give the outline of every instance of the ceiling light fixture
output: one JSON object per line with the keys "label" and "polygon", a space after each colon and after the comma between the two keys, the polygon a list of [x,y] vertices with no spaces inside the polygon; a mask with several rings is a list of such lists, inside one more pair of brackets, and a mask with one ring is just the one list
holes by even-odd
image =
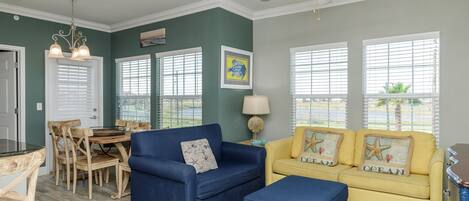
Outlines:
{"label": "ceiling light fixture", "polygon": [[321,7],[325,5],[329,4],[333,1],[331,0],[314,0],[313,3],[313,15],[317,14],[317,20],[320,21],[321,19],[319,10],[320,8]]}
{"label": "ceiling light fixture", "polygon": [[70,28],[67,34],[62,30],[59,30],[58,33],[51,35],[54,42],[50,47],[49,52],[49,58],[64,58],[63,52],[61,47],[58,42],[59,38],[62,38],[69,46],[69,48],[72,53],[71,60],[76,60],[81,61],[91,59],[90,52],[89,48],[86,45],[87,38],[83,34],[81,31],[77,31],[77,28],[75,24],[74,8],[75,0],[72,0],[72,16]]}

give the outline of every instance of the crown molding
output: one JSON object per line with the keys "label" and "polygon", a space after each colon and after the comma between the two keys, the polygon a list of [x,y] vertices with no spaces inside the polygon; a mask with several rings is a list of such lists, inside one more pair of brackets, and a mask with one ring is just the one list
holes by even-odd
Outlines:
{"label": "crown molding", "polygon": [[124,30],[148,24],[162,21],[179,17],[203,11],[219,7],[231,12],[247,18],[252,20],[253,12],[249,9],[234,2],[230,0],[204,0],[202,1],[182,6],[176,8],[153,14],[122,22],[110,25],[111,29],[111,32],[115,32]]}
{"label": "crown molding", "polygon": [[[8,4],[0,2],[0,11],[3,12],[34,18],[53,22],[70,25],[71,21],[71,17],[60,15],[50,13],[33,9],[26,8],[18,6]],[[75,24],[79,27],[91,29],[106,32],[111,32],[111,29],[109,25],[107,25],[90,21],[75,18]]]}
{"label": "crown molding", "polygon": [[[332,0],[332,3],[315,7],[314,0],[273,8],[263,10],[254,12],[254,11],[231,0],[202,0],[202,1],[182,6],[176,8],[153,14],[137,18],[114,24],[108,25],[76,18],[75,22],[77,26],[90,29],[106,32],[115,32],[166,20],[191,14],[207,10],[218,7],[251,20],[257,20],[291,14],[310,11],[314,9],[320,9],[358,2],[364,1],[366,0]],[[8,4],[0,2],[0,12],[10,13],[58,23],[65,24],[70,24],[70,17],[22,7]]]}
{"label": "crown molding", "polygon": [[228,11],[236,14],[251,20],[253,20],[254,15],[254,11],[233,1],[234,0],[219,0],[220,2],[220,7]]}
{"label": "crown molding", "polygon": [[252,20],[257,20],[274,17],[292,14],[311,11],[315,9],[321,9],[338,6],[348,4],[364,1],[366,0],[332,0],[332,2],[327,4],[323,5],[316,6],[314,0],[310,0],[310,1],[303,2],[274,8],[262,10],[260,11],[254,12]]}

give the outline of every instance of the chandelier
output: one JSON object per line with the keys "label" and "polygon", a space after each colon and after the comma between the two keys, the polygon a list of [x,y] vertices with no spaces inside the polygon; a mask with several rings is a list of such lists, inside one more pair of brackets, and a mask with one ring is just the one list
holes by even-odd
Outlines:
{"label": "chandelier", "polygon": [[51,35],[54,42],[50,47],[49,52],[49,58],[65,58],[63,54],[62,49],[58,42],[60,38],[64,40],[68,45],[69,49],[72,53],[70,59],[73,60],[83,61],[91,58],[89,49],[86,45],[87,38],[83,34],[81,31],[77,31],[77,26],[76,28],[75,23],[74,8],[75,0],[72,0],[72,16],[70,28],[66,34],[64,30],[59,30],[58,33]]}

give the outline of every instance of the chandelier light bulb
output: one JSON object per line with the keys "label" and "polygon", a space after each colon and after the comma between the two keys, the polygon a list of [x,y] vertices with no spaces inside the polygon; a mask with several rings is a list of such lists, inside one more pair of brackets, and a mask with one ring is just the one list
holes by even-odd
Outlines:
{"label": "chandelier light bulb", "polygon": [[56,41],[55,43],[51,45],[49,51],[49,55],[47,55],[51,58],[62,58],[64,57],[63,54],[61,47]]}
{"label": "chandelier light bulb", "polygon": [[91,57],[89,48],[85,45],[87,44],[84,44],[80,46],[78,50],[79,57],[82,59],[90,59]]}
{"label": "chandelier light bulb", "polygon": [[71,60],[82,61],[84,60],[80,57],[79,49],[76,48],[72,50],[72,54],[70,58]]}

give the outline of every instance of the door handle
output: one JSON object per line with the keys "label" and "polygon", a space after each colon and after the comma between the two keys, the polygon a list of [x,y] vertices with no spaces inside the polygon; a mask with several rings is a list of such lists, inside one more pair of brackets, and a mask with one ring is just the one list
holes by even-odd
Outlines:
{"label": "door handle", "polygon": [[95,114],[94,116],[90,117],[90,119],[97,119],[97,116]]}

